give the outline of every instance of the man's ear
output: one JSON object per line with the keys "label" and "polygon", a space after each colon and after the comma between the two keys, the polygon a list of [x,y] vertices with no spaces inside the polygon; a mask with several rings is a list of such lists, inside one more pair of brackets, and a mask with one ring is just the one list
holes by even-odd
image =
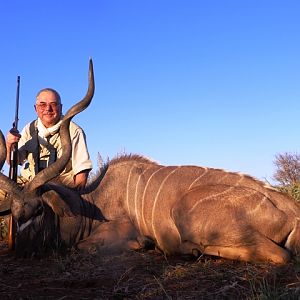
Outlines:
{"label": "man's ear", "polygon": [[61,197],[57,192],[53,190],[46,191],[48,192],[43,193],[42,198],[45,203],[50,206],[54,213],[61,217],[68,216],[73,216],[73,215],[69,206]]}

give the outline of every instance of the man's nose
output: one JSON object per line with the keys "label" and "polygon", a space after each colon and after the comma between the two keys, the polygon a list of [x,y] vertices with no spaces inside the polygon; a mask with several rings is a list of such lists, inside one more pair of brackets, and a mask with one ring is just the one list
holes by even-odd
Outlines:
{"label": "man's nose", "polygon": [[51,104],[50,103],[45,105],[45,110],[49,111],[53,111],[53,108]]}

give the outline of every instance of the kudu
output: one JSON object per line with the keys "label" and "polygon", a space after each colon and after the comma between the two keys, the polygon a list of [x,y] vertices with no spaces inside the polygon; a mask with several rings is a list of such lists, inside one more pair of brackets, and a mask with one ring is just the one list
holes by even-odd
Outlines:
{"label": "kudu", "polygon": [[[8,193],[13,216],[18,225],[16,248],[21,253],[38,251],[54,243],[62,243],[69,247],[76,245],[80,249],[96,249],[100,251],[117,251],[125,249],[137,249],[152,241],[156,247],[166,254],[205,254],[252,262],[267,261],[278,263],[286,263],[293,256],[298,256],[300,249],[300,207],[288,196],[249,176],[217,169],[194,166],[163,166],[137,155],[124,155],[109,162],[100,170],[100,174],[84,191],[79,193],[53,181],[64,167],[71,154],[68,127],[71,118],[90,104],[94,91],[94,81],[92,64],[90,64],[88,92],[84,99],[68,111],[61,126],[61,138],[64,144],[64,154],[55,163],[40,173],[22,189],[4,175],[0,174],[0,188]],[[0,146],[2,166],[5,158],[5,145],[3,135]]]}

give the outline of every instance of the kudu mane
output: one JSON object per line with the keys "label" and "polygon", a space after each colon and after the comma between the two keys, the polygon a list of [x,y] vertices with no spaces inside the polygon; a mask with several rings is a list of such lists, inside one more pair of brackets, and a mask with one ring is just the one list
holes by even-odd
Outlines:
{"label": "kudu mane", "polygon": [[136,154],[120,154],[122,155],[118,155],[111,160],[109,160],[101,166],[99,168],[96,173],[96,174],[95,178],[91,181],[81,193],[81,194],[85,194],[89,193],[93,191],[97,188],[104,177],[109,167],[112,166],[122,163],[131,162],[143,163],[148,164],[158,165],[158,163],[144,156]]}
{"label": "kudu mane", "polygon": [[158,163],[144,156],[136,154],[123,154],[120,156],[118,156],[114,158],[109,162],[108,163],[109,165],[113,165],[118,163],[130,161],[131,162],[133,161],[141,163],[146,163],[158,165]]}

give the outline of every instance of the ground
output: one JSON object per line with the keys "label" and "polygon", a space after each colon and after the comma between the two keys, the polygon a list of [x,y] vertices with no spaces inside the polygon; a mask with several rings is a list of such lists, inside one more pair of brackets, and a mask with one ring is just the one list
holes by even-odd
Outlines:
{"label": "ground", "polygon": [[47,258],[30,258],[24,259],[16,258],[13,253],[8,251],[6,241],[1,241],[0,246],[0,299],[300,299],[300,263],[293,262],[286,265],[254,264],[227,260],[219,258],[204,256],[198,259],[187,257],[165,257],[156,251],[130,252],[119,255],[100,256],[96,254],[86,255],[73,251],[65,255],[54,254]]}

